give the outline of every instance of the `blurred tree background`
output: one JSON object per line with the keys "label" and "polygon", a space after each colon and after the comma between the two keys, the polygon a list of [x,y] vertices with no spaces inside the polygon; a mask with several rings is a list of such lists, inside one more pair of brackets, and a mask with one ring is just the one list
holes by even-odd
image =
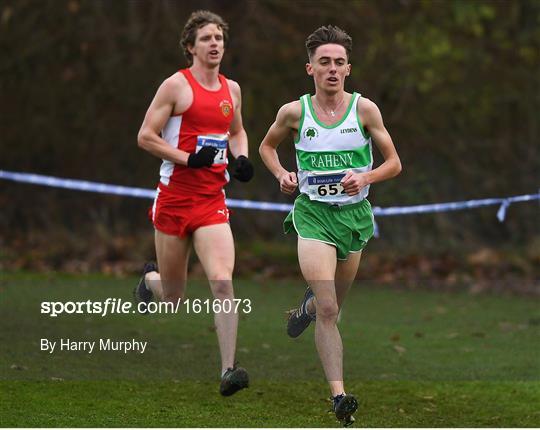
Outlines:
{"label": "blurred tree background", "polygon": [[[540,36],[540,2],[536,0],[494,1],[453,0],[443,1],[384,0],[370,1],[244,0],[120,1],[90,0],[0,1],[1,169],[149,188],[157,186],[159,161],[136,147],[136,136],[145,112],[160,82],[186,64],[179,46],[180,31],[192,10],[209,9],[223,16],[230,24],[230,41],[221,71],[242,85],[244,123],[250,139],[250,150],[257,169],[255,180],[246,185],[233,182],[228,187],[228,197],[291,203],[292,199],[280,193],[275,179],[264,169],[256,150],[280,106],[314,89],[305,71],[305,37],[320,25],[333,24],[344,28],[353,38],[352,72],[345,89],[360,92],[378,104],[402,159],[404,170],[398,178],[372,187],[370,199],[374,206],[406,205],[535,193],[539,188]],[[153,255],[152,228],[145,215],[151,201],[61,190],[4,182],[0,184],[1,265],[19,268],[64,268],[69,260],[81,271],[103,267],[104,262],[131,260],[134,267]],[[524,272],[531,274],[530,265],[540,263],[539,205],[535,203],[511,205],[505,224],[496,221],[496,207],[444,214],[378,218],[382,236],[368,248],[382,255],[465,255],[498,263],[521,250],[526,260]],[[281,255],[283,246],[295,253],[294,238],[282,239],[281,222],[285,214],[235,209],[232,224],[236,237],[249,251],[239,257],[245,261],[253,254]],[[283,161],[290,169],[295,165],[292,145],[286,141],[279,150]],[[485,249],[512,249],[504,258]]]}

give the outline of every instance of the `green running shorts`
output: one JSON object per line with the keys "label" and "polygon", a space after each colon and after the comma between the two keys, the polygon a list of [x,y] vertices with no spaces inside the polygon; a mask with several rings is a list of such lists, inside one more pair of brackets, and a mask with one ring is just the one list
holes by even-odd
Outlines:
{"label": "green running shorts", "polygon": [[340,206],[310,200],[306,194],[300,194],[295,201],[293,209],[287,216],[283,223],[284,232],[287,234],[295,230],[300,238],[314,240],[329,244],[335,247],[337,251],[337,259],[346,261],[349,253],[354,253],[362,251],[374,232],[374,223],[372,210],[369,201],[365,199],[357,203]]}

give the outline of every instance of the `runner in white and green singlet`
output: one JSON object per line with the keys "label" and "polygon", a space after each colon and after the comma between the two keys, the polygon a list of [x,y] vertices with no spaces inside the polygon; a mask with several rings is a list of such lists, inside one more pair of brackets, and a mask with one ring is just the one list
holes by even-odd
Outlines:
{"label": "runner in white and green singlet", "polygon": [[310,96],[306,94],[300,98],[302,112],[300,120],[299,131],[295,140],[295,144],[300,192],[309,196],[311,200],[318,200],[326,203],[344,205],[360,202],[367,197],[369,186],[364,187],[359,194],[349,195],[344,191],[341,181],[347,170],[357,173],[370,171],[372,167],[371,138],[365,131],[357,115],[357,106],[360,95],[353,92],[344,116],[332,125],[326,125],[318,118]]}
{"label": "runner in white and green singlet", "polygon": [[[337,26],[320,27],[306,39],[309,60],[305,71],[314,78],[315,92],[314,96],[306,95],[281,107],[275,120],[260,146],[260,154],[265,164],[278,180],[282,193],[292,194],[298,186],[301,191],[284,223],[285,232],[295,231],[298,236],[298,255],[301,271],[308,285],[302,304],[290,314],[287,330],[290,337],[297,337],[315,320],[315,342],[331,391],[336,417],[345,425],[351,425],[358,404],[354,396],[345,393],[343,377],[343,349],[340,335],[336,324],[339,311],[358,270],[361,253],[373,233],[373,216],[367,197],[370,185],[396,176],[402,170],[399,157],[378,108],[374,103],[358,94],[345,92],[344,83],[351,70],[349,60],[352,49],[352,39]],[[280,163],[276,148],[292,133],[294,137],[298,172],[288,171]],[[372,170],[372,141],[377,147],[385,160],[381,165]]]}

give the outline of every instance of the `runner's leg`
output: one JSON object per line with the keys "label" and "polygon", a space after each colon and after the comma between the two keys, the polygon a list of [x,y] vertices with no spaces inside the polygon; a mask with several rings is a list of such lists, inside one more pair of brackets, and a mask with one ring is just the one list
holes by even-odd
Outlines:
{"label": "runner's leg", "polygon": [[356,276],[361,258],[362,252],[350,253],[347,260],[338,260],[336,270],[335,277],[336,293],[338,306],[340,310],[344,300]]}
{"label": "runner's leg", "polygon": [[208,278],[214,298],[221,301],[228,300],[232,303],[231,312],[225,312],[222,307],[221,312],[217,312],[214,317],[222,361],[222,372],[234,366],[238,321],[238,314],[234,312],[234,295],[232,279],[235,257],[234,241],[230,227],[228,223],[222,223],[201,227],[196,230],[193,235],[194,248]]}
{"label": "runner's leg", "polygon": [[146,274],[146,284],[152,291],[157,300],[167,302],[171,302],[175,303],[184,296],[186,286],[188,262],[191,248],[191,239],[166,234],[155,229],[155,245],[159,272],[150,272]]}
{"label": "runner's leg", "polygon": [[333,397],[344,392],[342,361],[343,361],[343,350],[341,338],[336,323],[339,309],[338,307],[334,280],[336,269],[336,250],[333,246],[317,241],[298,238],[298,254],[300,266],[303,275],[315,294],[315,303],[317,315],[315,330],[315,342]]}

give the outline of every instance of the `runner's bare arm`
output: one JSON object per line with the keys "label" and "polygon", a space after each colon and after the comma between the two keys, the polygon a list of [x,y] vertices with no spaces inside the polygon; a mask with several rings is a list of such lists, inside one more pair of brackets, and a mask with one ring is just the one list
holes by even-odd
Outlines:
{"label": "runner's bare arm", "polygon": [[239,84],[232,80],[228,80],[230,92],[234,102],[234,116],[230,127],[229,146],[231,152],[234,157],[237,158],[242,155],[248,157],[248,139],[247,134],[243,126],[243,123],[241,109],[241,90]]}
{"label": "runner's bare arm", "polygon": [[285,138],[291,134],[291,132],[298,131],[299,122],[301,114],[301,106],[299,101],[295,101],[287,104],[281,107],[277,114],[276,119],[269,129],[259,148],[259,152],[262,159],[266,166],[279,182],[281,191],[287,194],[292,194],[298,185],[297,180],[296,173],[287,171],[281,164],[277,152],[277,148]]}
{"label": "runner's bare arm", "polygon": [[159,88],[147,111],[137,137],[138,146],[155,156],[181,165],[187,165],[187,160],[190,154],[184,151],[172,147],[163,139],[160,136],[161,131],[169,118],[177,109],[177,99],[186,93],[186,88],[175,75],[165,80]]}
{"label": "runner's bare arm", "polygon": [[401,163],[397,152],[390,135],[384,125],[381,113],[376,104],[369,100],[363,97],[359,99],[357,107],[359,116],[363,125],[367,130],[384,158],[384,162],[376,168],[368,172],[362,173],[353,173],[349,171],[343,179],[342,183],[347,194],[354,195],[367,185],[389,179],[397,175],[401,172]]}

